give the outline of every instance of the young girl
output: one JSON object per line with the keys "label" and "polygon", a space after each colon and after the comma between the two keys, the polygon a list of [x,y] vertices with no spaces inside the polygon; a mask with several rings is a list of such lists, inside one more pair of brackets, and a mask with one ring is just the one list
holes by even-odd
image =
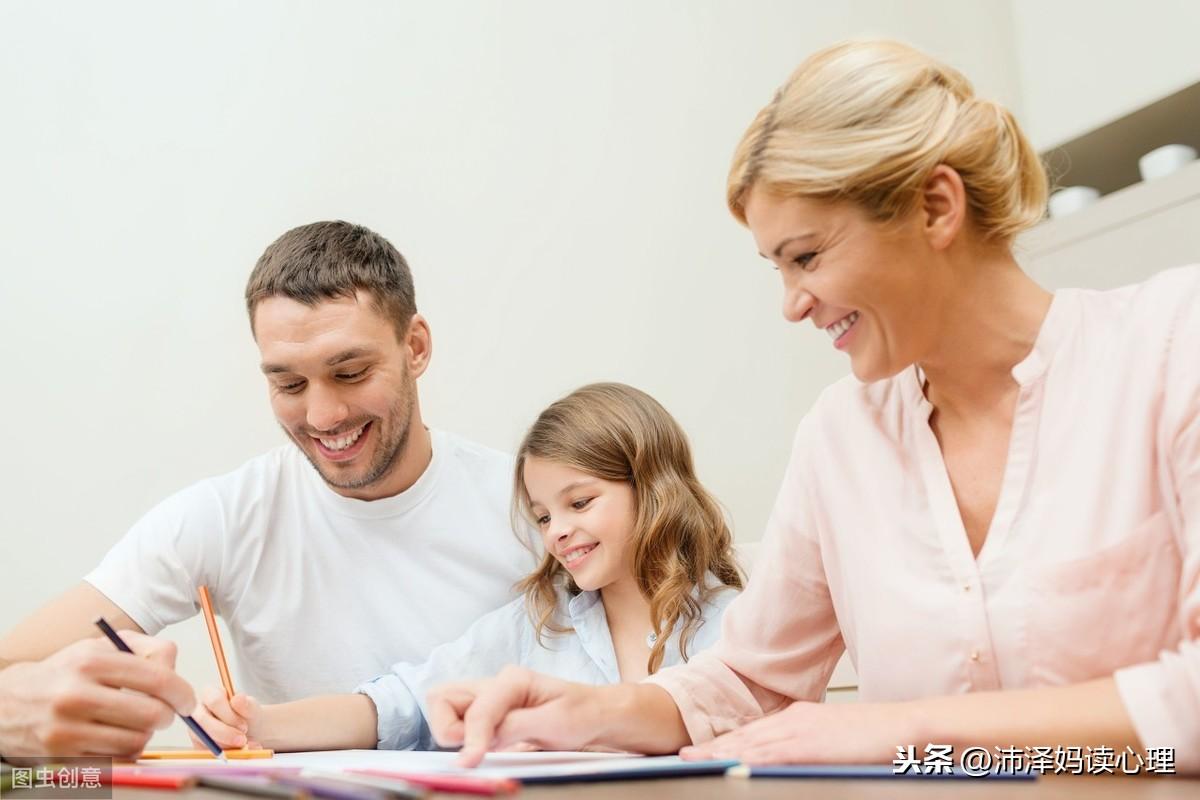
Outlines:
{"label": "young girl", "polygon": [[[265,706],[240,693],[228,701],[220,690],[208,692],[196,718],[223,747],[260,746],[284,751],[346,748],[434,749],[426,717],[425,692],[440,683],[491,676],[510,663],[577,681],[599,684],[638,681],[662,667],[679,663],[718,639],[721,614],[743,584],[731,547],[731,535],[718,506],[696,478],[686,437],[676,421],[651,396],[623,384],[605,383],[582,387],[543,411],[519,446],[515,466],[513,518],[533,521],[546,551],[539,567],[518,585],[524,596],[484,616],[457,639],[435,648],[424,663],[397,663],[391,671],[359,686],[354,694],[324,696]],[[470,587],[447,586],[447,591],[470,591]]]}

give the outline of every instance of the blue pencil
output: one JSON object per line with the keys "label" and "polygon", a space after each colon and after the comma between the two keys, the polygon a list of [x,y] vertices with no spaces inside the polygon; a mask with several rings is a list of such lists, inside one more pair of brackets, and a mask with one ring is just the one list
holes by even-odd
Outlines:
{"label": "blue pencil", "polygon": [[[215,757],[223,761],[227,761],[221,748],[190,715],[186,715],[179,713],[179,717]],[[122,652],[133,654],[133,652],[112,627],[102,617],[97,619],[95,623],[108,639]]]}
{"label": "blue pencil", "polygon": [[1003,771],[989,771],[982,774],[967,773],[956,767],[951,772],[933,773],[921,773],[911,772],[899,774],[892,765],[874,764],[810,764],[806,765],[784,765],[760,766],[738,765],[726,771],[727,776],[745,778],[782,778],[805,779],[809,778],[926,780],[969,779],[979,778],[1013,780],[1034,780],[1038,776],[1034,773]]}

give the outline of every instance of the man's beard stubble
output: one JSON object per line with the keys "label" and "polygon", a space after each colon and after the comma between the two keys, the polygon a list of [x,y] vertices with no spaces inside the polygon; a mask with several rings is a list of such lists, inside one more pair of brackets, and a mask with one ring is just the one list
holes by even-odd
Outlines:
{"label": "man's beard stubble", "polygon": [[[327,474],[321,467],[319,461],[297,440],[297,436],[281,424],[285,432],[325,482],[332,488],[354,490],[369,486],[385,477],[400,458],[406,447],[411,431],[412,396],[414,387],[410,387],[389,411],[387,426],[391,432],[389,439],[379,439],[375,457],[361,477],[338,480]],[[371,435],[384,436],[384,431],[377,418],[372,421]]]}

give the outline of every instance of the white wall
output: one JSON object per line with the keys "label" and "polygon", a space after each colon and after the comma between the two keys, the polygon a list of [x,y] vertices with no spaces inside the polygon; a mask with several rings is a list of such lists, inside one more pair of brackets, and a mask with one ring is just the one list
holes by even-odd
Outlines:
{"label": "white wall", "polygon": [[[655,394],[691,432],[701,476],[730,509],[739,538],[758,539],[783,470],[794,426],[821,388],[848,370],[823,333],[784,324],[776,278],[722,207],[726,162],[745,125],[804,54],[848,34],[881,33],[908,39],[964,68],[982,91],[1017,105],[1008,2],[648,2],[6,3],[0,6],[0,177],[0,358],[5,370],[0,401],[8,457],[1,461],[0,628],[6,629],[84,574],[141,513],[166,494],[283,441],[271,418],[240,298],[247,272],[268,242],[294,225],[328,217],[361,221],[389,237],[411,261],[420,308],[432,322],[436,357],[420,388],[427,421],[508,450],[544,404],[585,381],[626,380]],[[182,673],[203,685],[217,681],[201,624],[196,619],[168,633],[182,643]]]}
{"label": "white wall", "polygon": [[1200,29],[1200,4],[1191,0],[1141,0],[1137,2],[1099,3],[1089,0],[1012,0],[1015,55],[1019,68],[1025,127],[1038,150],[1056,146],[1200,80],[1200,47],[1196,46]]}

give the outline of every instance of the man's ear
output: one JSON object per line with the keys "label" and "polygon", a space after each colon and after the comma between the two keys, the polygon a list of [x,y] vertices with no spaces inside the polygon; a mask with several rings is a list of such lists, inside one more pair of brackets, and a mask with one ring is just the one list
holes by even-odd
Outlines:
{"label": "man's ear", "polygon": [[429,324],[420,314],[414,313],[408,325],[403,342],[407,355],[408,365],[410,372],[414,378],[420,377],[427,368],[432,354],[432,342]]}
{"label": "man's ear", "polygon": [[943,164],[934,168],[923,187],[920,210],[923,232],[932,247],[936,250],[944,250],[954,241],[965,223],[968,211],[965,189],[961,176],[952,168]]}

